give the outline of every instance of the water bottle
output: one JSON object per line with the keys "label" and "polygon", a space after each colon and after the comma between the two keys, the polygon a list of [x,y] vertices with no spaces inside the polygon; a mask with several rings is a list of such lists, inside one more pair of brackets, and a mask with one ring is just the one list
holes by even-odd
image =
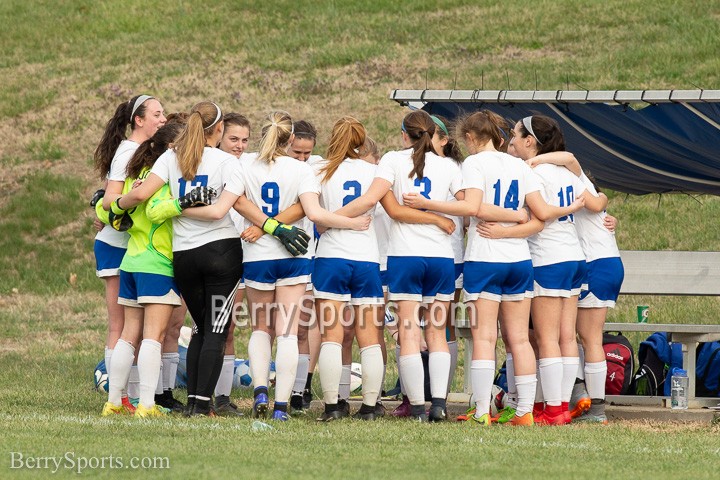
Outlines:
{"label": "water bottle", "polygon": [[675,367],[672,371],[671,380],[671,409],[688,409],[688,401],[689,379],[686,371]]}
{"label": "water bottle", "polygon": [[274,429],[271,425],[268,425],[268,424],[258,420],[256,420],[252,423],[251,427],[252,431],[259,432],[266,431],[270,431]]}

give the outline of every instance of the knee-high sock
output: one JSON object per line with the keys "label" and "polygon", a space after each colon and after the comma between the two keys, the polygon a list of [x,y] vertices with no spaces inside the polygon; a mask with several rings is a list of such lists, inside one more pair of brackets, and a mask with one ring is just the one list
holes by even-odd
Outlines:
{"label": "knee-high sock", "polygon": [[562,402],[569,402],[572,395],[572,391],[576,380],[579,367],[579,357],[562,357],[563,371],[561,389],[561,398]]}
{"label": "knee-high sock", "polygon": [[382,379],[380,389],[377,398],[376,403],[381,401],[382,400],[382,396],[383,390],[385,386],[385,379],[386,375],[387,365],[383,363],[382,370]]}
{"label": "knee-high sock", "polygon": [[405,389],[405,393],[408,397],[411,405],[423,405],[425,401],[424,390],[424,369],[422,359],[420,353],[399,356],[398,366],[400,377]]}
{"label": "knee-high sock", "polygon": [[267,388],[268,382],[269,370],[272,353],[272,348],[270,335],[264,331],[256,330],[251,335],[248,344],[249,367],[251,371],[252,383],[255,388],[262,386]]}
{"label": "knee-high sock", "polygon": [[127,386],[127,393],[130,398],[139,398],[139,374],[136,362],[131,368]]}
{"label": "knee-high sock", "polygon": [[300,354],[298,358],[298,364],[296,376],[292,392],[293,395],[302,395],[307,379],[309,369],[310,359],[310,354]]}
{"label": "knee-high sock", "polygon": [[227,331],[219,332],[206,331],[200,354],[198,365],[198,371],[196,399],[204,401],[210,400],[213,394],[223,366],[223,354],[227,337]]}
{"label": "knee-high sock", "polygon": [[538,359],[536,362],[536,374],[537,380],[535,398],[535,403],[544,403],[544,396],[542,388],[542,378],[540,368],[540,363]]}
{"label": "knee-high sock", "polygon": [[[507,406],[514,408],[517,408],[518,400],[518,390],[516,386],[515,380],[514,361],[512,353],[508,353],[506,361],[506,375],[508,388],[507,397]],[[535,393],[533,390],[533,396]]]}
{"label": "knee-high sock", "polygon": [[351,365],[342,365],[342,369],[339,387],[339,393],[340,399],[344,400],[348,400],[350,396],[351,390]]}
{"label": "knee-high sock", "polygon": [[579,357],[579,364],[577,376],[578,379],[583,380],[585,379],[584,366],[585,362],[584,349],[582,345],[578,343]]}
{"label": "knee-high sock", "polygon": [[531,374],[529,375],[525,375],[515,376],[515,384],[517,388],[517,398],[516,415],[520,416],[533,411],[533,402],[536,390],[537,379],[536,375]]}
{"label": "knee-high sock", "polygon": [[396,345],[395,349],[396,355],[396,363],[398,366],[398,379],[400,383],[401,393],[406,396],[406,389],[404,383],[403,378],[401,374],[399,366],[400,352],[400,346]]}
{"label": "knee-high sock", "polygon": [[604,361],[600,362],[585,363],[585,369],[584,367],[586,388],[591,399],[605,399],[605,391],[607,371],[607,363]]}
{"label": "knee-high sock", "polygon": [[106,373],[108,374],[108,378],[109,378],[110,372],[110,366],[113,349],[111,349],[107,347],[105,347],[104,354]]}
{"label": "knee-high sock", "polygon": [[476,406],[476,411],[475,416],[478,418],[490,411],[490,405],[493,380],[495,372],[495,360],[472,360],[471,367],[471,376],[473,396]]}
{"label": "knee-high sock", "polygon": [[141,343],[138,355],[139,395],[139,401],[144,407],[149,408],[153,406],[155,402],[155,395],[160,378],[161,360],[161,344],[154,340],[148,339],[144,339]]}
{"label": "knee-high sock", "polygon": [[108,401],[116,405],[121,405],[122,399],[121,399],[123,390],[125,390],[129,380],[130,372],[134,358],[135,352],[135,348],[123,339],[119,339],[112,354],[110,371],[109,376],[109,386]]}
{"label": "knee-high sock", "polygon": [[163,386],[163,366],[162,359],[161,357],[160,362],[159,373],[155,391],[155,395],[160,395],[162,394],[164,389]]}
{"label": "knee-high sock", "polygon": [[194,330],[189,343],[186,356],[187,389],[188,398],[195,397],[197,392],[199,366],[200,360],[200,356],[204,342],[204,335],[198,331]]}
{"label": "knee-high sock", "polygon": [[539,371],[541,372],[540,381],[542,385],[542,390],[544,398],[546,404],[552,406],[560,406],[562,399],[562,391],[563,365],[561,356],[551,358],[541,358],[539,361]]}
{"label": "knee-high sock", "polygon": [[162,353],[162,366],[163,388],[165,390],[171,390],[175,388],[176,382],[177,370],[180,356],[178,352]]}
{"label": "knee-high sock", "polygon": [[383,365],[382,350],[379,344],[376,344],[360,349],[360,353],[362,369],[362,388],[363,404],[373,406],[376,404],[381,387],[384,369]]}
{"label": "knee-high sock", "polygon": [[447,395],[447,388],[449,376],[449,372],[451,367],[451,354],[447,352],[430,352],[429,355],[429,366],[428,364],[431,389],[431,398],[445,399]]}
{"label": "knee-high sock", "polygon": [[298,361],[298,342],[297,335],[277,336],[276,369],[275,402],[286,403],[289,401],[296,376]]}
{"label": "knee-high sock", "polygon": [[335,342],[322,342],[318,359],[318,367],[323,395],[324,404],[337,404],[338,401],[340,380],[342,372],[342,344]]}
{"label": "knee-high sock", "polygon": [[214,393],[215,397],[222,396],[230,396],[232,389],[235,361],[235,354],[231,355],[224,355],[220,375],[217,382]]}
{"label": "knee-high sock", "polygon": [[452,386],[456,371],[458,358],[458,344],[456,340],[454,341],[449,341],[448,346],[450,354],[451,361],[447,387],[447,393],[449,393]]}

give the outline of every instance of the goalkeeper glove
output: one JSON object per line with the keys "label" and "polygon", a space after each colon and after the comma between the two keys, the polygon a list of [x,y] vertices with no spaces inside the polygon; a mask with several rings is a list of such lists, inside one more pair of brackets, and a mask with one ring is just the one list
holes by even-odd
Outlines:
{"label": "goalkeeper glove", "polygon": [[192,207],[210,205],[212,197],[216,196],[216,192],[213,188],[209,188],[205,186],[195,188],[185,195],[178,199],[178,207],[182,210]]}
{"label": "goalkeeper glove", "polygon": [[128,212],[118,206],[118,200],[122,197],[120,197],[111,203],[111,207],[109,213],[109,220],[110,224],[115,230],[120,231],[126,231],[130,229],[133,225],[133,221]]}
{"label": "goalkeeper glove", "polygon": [[272,218],[268,218],[264,223],[262,227],[263,231],[275,237],[281,242],[288,252],[294,256],[303,255],[307,252],[308,243],[310,238],[307,233],[303,230],[294,226],[286,225]]}
{"label": "goalkeeper glove", "polygon": [[99,201],[104,197],[105,191],[104,189],[98,189],[93,195],[90,201],[90,205],[91,207],[95,207],[98,202]]}

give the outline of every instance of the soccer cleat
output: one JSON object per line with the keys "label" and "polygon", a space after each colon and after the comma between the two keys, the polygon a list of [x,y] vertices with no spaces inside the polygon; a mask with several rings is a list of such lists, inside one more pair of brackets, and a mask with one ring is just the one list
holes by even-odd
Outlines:
{"label": "soccer cleat", "polygon": [[124,396],[126,397],[122,397],[122,406],[126,409],[129,414],[134,414],[136,407],[131,401],[128,397]]}
{"label": "soccer cleat", "polygon": [[411,414],[411,409],[409,399],[407,396],[403,396],[403,399],[400,405],[398,405],[390,414],[396,417],[409,417]]}
{"label": "soccer cleat", "polygon": [[136,409],[139,403],[139,397],[129,397],[128,399],[131,405],[133,405]]}
{"label": "soccer cleat", "polygon": [[324,411],[321,417],[317,418],[317,422],[329,422],[341,419],[347,416],[339,410],[333,410],[331,411]]}
{"label": "soccer cleat", "polygon": [[510,422],[515,417],[516,413],[516,409],[508,406],[501,410],[497,416],[492,418],[491,420],[499,424],[504,424]]}
{"label": "soccer cleat", "polygon": [[428,417],[427,415],[424,411],[423,413],[416,415],[411,415],[413,421],[415,421],[421,423],[427,423],[428,421]]}
{"label": "soccer cleat", "polygon": [[339,399],[337,404],[339,409],[342,413],[344,417],[349,417],[350,415],[350,406],[348,401],[344,399]]}
{"label": "soccer cleat", "polygon": [[562,402],[561,405],[562,410],[565,422],[568,424],[571,423],[572,419],[571,413],[569,409],[569,402]]}
{"label": "soccer cleat", "polygon": [[352,417],[353,419],[367,421],[372,421],[376,419],[376,415],[375,412],[362,413],[358,410]]}
{"label": "soccer cleat", "polygon": [[561,406],[554,406],[546,405],[545,409],[541,415],[535,418],[535,423],[539,425],[555,425],[553,426],[561,425],[565,425],[569,423],[567,417]]}
{"label": "soccer cleat", "polygon": [[514,415],[512,419],[506,424],[516,426],[531,426],[535,424],[532,412],[530,412],[520,416]]}
{"label": "soccer cleat", "polygon": [[289,420],[290,417],[287,413],[280,410],[274,410],[271,419],[275,421],[280,421],[284,422]]}
{"label": "soccer cleat", "polygon": [[303,391],[302,397],[303,405],[303,409],[309,409],[311,406],[312,398],[312,394],[311,390],[308,388]]}
{"label": "soccer cleat", "polygon": [[468,408],[465,413],[458,416],[456,418],[457,421],[468,421],[470,416],[474,416],[476,409],[475,405],[472,407]]}
{"label": "soccer cleat", "polygon": [[255,396],[253,407],[252,416],[254,418],[258,418],[266,415],[268,408],[269,400],[267,394],[263,393],[260,393]]}
{"label": "soccer cleat", "polygon": [[103,407],[101,414],[104,417],[116,415],[122,415],[128,413],[124,405],[115,405],[110,402],[106,402]]}
{"label": "soccer cleat", "polygon": [[380,418],[385,416],[386,414],[386,409],[384,405],[383,405],[381,401],[378,401],[375,406],[375,411],[374,413],[376,418]]}
{"label": "soccer cleat", "polygon": [[584,382],[580,382],[574,384],[571,398],[569,403],[570,407],[570,414],[573,419],[578,417],[590,409],[591,403],[591,399],[587,392],[586,387]]}
{"label": "soccer cleat", "polygon": [[485,426],[490,426],[491,422],[490,415],[487,413],[479,417],[473,414],[469,418],[472,422]]}
{"label": "soccer cleat", "polygon": [[133,417],[141,418],[162,417],[167,416],[167,409],[164,409],[155,403],[151,408],[147,408],[141,404],[138,404]]}
{"label": "soccer cleat", "polygon": [[175,413],[183,413],[185,406],[183,403],[173,397],[171,390],[164,390],[163,394],[155,396],[155,403]]}
{"label": "soccer cleat", "polygon": [[573,420],[573,422],[586,423],[596,423],[604,425],[608,425],[608,420],[606,414],[594,414],[588,411]]}
{"label": "soccer cleat", "polygon": [[217,416],[224,417],[243,417],[244,415],[237,407],[233,408],[233,404],[229,402],[227,403],[221,403],[220,405],[216,405],[214,409]]}
{"label": "soccer cleat", "polygon": [[447,412],[445,408],[438,406],[431,406],[428,415],[428,420],[431,422],[439,422],[447,420]]}

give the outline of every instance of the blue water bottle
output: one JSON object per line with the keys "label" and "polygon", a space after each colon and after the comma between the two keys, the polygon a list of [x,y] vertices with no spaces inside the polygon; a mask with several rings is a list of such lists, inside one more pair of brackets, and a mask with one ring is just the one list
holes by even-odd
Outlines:
{"label": "blue water bottle", "polygon": [[671,376],[671,409],[688,409],[688,404],[689,378],[685,370],[677,368],[673,368]]}

